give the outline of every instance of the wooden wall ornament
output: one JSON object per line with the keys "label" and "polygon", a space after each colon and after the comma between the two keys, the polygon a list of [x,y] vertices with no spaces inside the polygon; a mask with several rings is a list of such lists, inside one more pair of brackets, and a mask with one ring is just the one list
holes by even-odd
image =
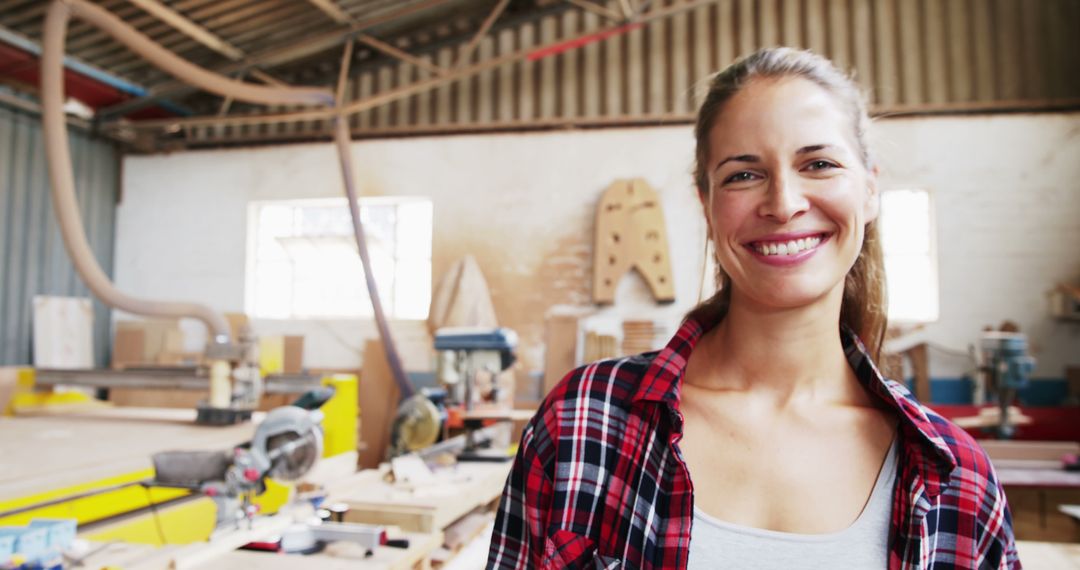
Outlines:
{"label": "wooden wall ornament", "polygon": [[656,300],[662,303],[674,302],[675,298],[665,222],[658,194],[643,178],[629,180],[617,180],[606,189],[597,208],[593,281],[593,299],[598,304],[613,304],[617,283],[628,270],[636,269],[645,280]]}

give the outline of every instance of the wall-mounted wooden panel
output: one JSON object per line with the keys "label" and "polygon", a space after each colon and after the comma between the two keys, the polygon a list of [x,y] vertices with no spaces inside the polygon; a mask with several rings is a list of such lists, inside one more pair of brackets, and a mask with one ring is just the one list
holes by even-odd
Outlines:
{"label": "wall-mounted wooden panel", "polygon": [[[657,0],[651,4],[655,9],[675,9],[672,16],[553,55],[516,61],[358,114],[351,121],[355,136],[561,126],[691,121],[710,73],[763,46],[788,45],[816,50],[852,72],[868,94],[875,113],[1014,110],[1052,105],[1076,107],[1080,96],[1080,12],[1080,0],[719,0],[703,3],[690,0]],[[621,25],[594,13],[573,9],[509,28],[497,29],[471,52],[468,62],[488,60],[590,34]],[[190,129],[189,138],[193,144],[266,139],[303,139],[329,135],[329,121],[310,121],[303,125],[232,126]],[[383,60],[381,67],[356,69],[348,92],[361,99],[429,78],[431,73],[406,63]],[[459,64],[464,45],[418,54],[446,69]],[[614,13],[621,11],[619,0],[605,2]]]}

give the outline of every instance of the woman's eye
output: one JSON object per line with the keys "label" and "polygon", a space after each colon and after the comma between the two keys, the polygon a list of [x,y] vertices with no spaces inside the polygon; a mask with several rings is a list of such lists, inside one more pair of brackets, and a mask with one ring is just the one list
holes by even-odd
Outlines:
{"label": "woman's eye", "polygon": [[810,170],[823,170],[836,167],[835,165],[827,160],[815,160],[808,164],[807,167]]}
{"label": "woman's eye", "polygon": [[727,183],[740,182],[753,180],[754,175],[750,172],[746,171],[742,171],[731,175],[723,182]]}

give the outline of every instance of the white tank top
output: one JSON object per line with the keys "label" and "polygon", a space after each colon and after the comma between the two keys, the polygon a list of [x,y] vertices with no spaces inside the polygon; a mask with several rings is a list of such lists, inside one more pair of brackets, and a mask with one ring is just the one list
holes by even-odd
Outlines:
{"label": "white tank top", "polygon": [[880,471],[868,502],[854,523],[846,529],[834,533],[820,534],[798,534],[754,528],[721,521],[695,507],[688,558],[688,570],[723,569],[807,569],[820,570],[824,568],[887,569],[888,554],[887,547],[892,507],[892,492],[897,476],[897,442],[894,438]]}

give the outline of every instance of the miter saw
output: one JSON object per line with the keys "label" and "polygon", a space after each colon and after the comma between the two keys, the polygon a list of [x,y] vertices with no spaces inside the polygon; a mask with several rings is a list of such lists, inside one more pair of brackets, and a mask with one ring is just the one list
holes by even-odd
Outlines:
{"label": "miter saw", "polygon": [[[200,492],[214,499],[217,506],[217,530],[235,529],[245,522],[250,529],[259,510],[252,499],[266,490],[267,478],[286,483],[297,482],[315,466],[323,451],[322,414],[320,409],[334,394],[333,388],[325,387],[305,393],[293,404],[271,410],[257,427],[252,440],[229,451],[172,451],[153,455],[155,478],[149,485],[157,487],[178,487]],[[323,541],[344,540],[359,543],[369,551],[381,544],[387,544],[386,532],[382,527],[344,523],[324,523],[316,518],[290,527],[281,534],[280,549],[291,552],[306,552],[316,550]]]}
{"label": "miter saw", "polygon": [[1008,417],[1009,406],[1015,400],[1018,391],[1026,387],[1029,382],[1029,376],[1035,366],[1035,359],[1028,354],[1027,336],[1019,332],[985,331],[980,338],[981,358],[979,369],[987,374],[989,388],[996,393],[1000,411],[1000,420],[996,429],[999,439],[1009,439],[1014,435],[1015,429]]}
{"label": "miter saw", "polygon": [[481,442],[475,433],[483,426],[483,420],[469,417],[477,400],[495,401],[499,399],[498,386],[493,381],[491,389],[482,394],[477,393],[477,373],[486,372],[493,376],[511,367],[516,359],[514,352],[518,342],[516,332],[505,328],[446,327],[436,331],[434,345],[438,354],[437,379],[444,388],[424,390],[400,403],[393,425],[390,452],[391,457],[423,449],[437,442],[445,431],[451,411],[463,418],[466,439],[464,451],[458,454],[458,460],[508,460],[510,456],[501,451],[490,452],[482,448],[489,442]]}

